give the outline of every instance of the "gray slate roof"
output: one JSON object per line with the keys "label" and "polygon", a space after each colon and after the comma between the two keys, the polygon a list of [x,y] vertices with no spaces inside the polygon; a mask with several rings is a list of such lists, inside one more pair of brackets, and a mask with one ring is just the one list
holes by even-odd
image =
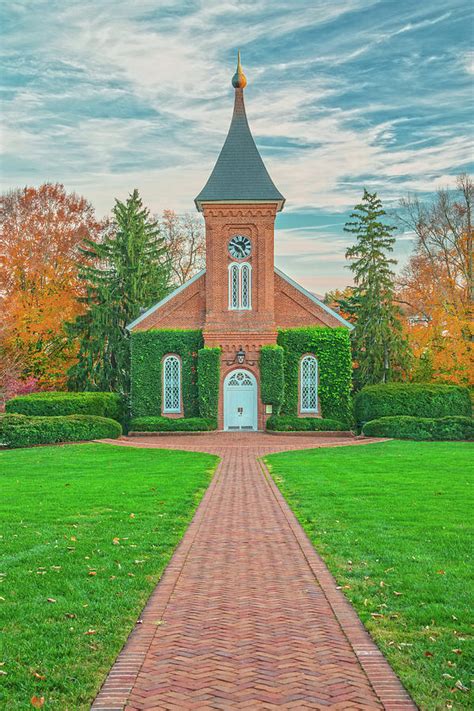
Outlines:
{"label": "gray slate roof", "polygon": [[276,187],[270,177],[259,153],[249,127],[246,115],[242,88],[236,88],[235,93],[235,100],[233,116],[227,137],[213,170],[206,184],[195,200],[198,210],[202,211],[202,203],[211,202],[279,202],[278,210],[282,209],[285,199]]}

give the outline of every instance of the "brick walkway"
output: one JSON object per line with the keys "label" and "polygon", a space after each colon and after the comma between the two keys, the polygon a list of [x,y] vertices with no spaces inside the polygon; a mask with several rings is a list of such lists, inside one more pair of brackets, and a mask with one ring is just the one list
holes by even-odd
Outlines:
{"label": "brick walkway", "polygon": [[324,446],[358,444],[358,440],[316,439],[248,433],[222,435],[146,438],[123,441],[122,445],[211,451],[222,456],[220,466],[192,522],[114,666],[91,708],[95,710],[194,709],[412,709],[416,708],[330,575],[257,457],[270,452]]}

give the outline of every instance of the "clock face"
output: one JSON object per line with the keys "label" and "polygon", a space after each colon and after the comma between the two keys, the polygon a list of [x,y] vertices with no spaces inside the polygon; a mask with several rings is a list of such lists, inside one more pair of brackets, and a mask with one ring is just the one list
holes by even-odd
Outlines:
{"label": "clock face", "polygon": [[228,249],[231,256],[236,259],[241,259],[245,258],[249,256],[251,252],[251,242],[249,238],[245,236],[241,235],[234,235],[230,240],[228,245]]}

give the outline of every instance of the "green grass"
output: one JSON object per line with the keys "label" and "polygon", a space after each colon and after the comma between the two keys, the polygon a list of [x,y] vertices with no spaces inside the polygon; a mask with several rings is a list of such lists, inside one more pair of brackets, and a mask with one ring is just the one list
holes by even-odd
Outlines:
{"label": "green grass", "polygon": [[471,688],[473,651],[473,605],[472,526],[474,506],[472,484],[474,446],[464,443],[391,442],[370,445],[284,453],[268,456],[266,461],[278,485],[316,548],[355,607],[364,623],[421,709],[427,710],[472,708],[472,695],[456,687],[457,682]]}
{"label": "green grass", "polygon": [[126,639],[147,599],[185,530],[214,470],[217,458],[210,455],[185,452],[128,448],[96,444],[38,448],[0,453],[0,541],[2,551],[0,597],[0,616],[4,634],[0,656],[0,707],[11,710],[32,708],[29,700],[34,696],[46,698],[44,708],[71,711],[88,708],[104,677]]}

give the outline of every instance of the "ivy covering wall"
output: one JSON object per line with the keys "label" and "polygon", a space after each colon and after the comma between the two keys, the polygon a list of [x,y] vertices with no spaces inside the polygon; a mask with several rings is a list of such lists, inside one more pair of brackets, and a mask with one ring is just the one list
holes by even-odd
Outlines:
{"label": "ivy covering wall", "polygon": [[259,360],[260,372],[260,378],[261,398],[263,403],[272,405],[274,415],[279,414],[283,402],[284,392],[284,349],[279,345],[267,345],[261,347]]}
{"label": "ivy covering wall", "polygon": [[204,347],[198,351],[198,363],[197,367],[198,381],[199,413],[202,418],[217,418],[218,409],[220,374],[221,348],[214,348]]}
{"label": "ivy covering wall", "polygon": [[351,419],[350,402],[352,367],[349,331],[345,328],[306,327],[306,328],[283,329],[279,331],[277,341],[284,351],[284,378],[285,382],[283,402],[281,412],[286,415],[298,415],[299,362],[302,356],[307,353],[314,354],[318,360],[319,385],[318,390],[322,417],[345,421]]}
{"label": "ivy covering wall", "polygon": [[197,377],[198,352],[203,346],[203,338],[201,330],[156,330],[132,332],[131,337],[131,407],[132,417],[161,416],[162,388],[162,360],[165,355],[171,353],[179,355],[181,359],[182,393],[185,418],[199,415],[198,386]]}

